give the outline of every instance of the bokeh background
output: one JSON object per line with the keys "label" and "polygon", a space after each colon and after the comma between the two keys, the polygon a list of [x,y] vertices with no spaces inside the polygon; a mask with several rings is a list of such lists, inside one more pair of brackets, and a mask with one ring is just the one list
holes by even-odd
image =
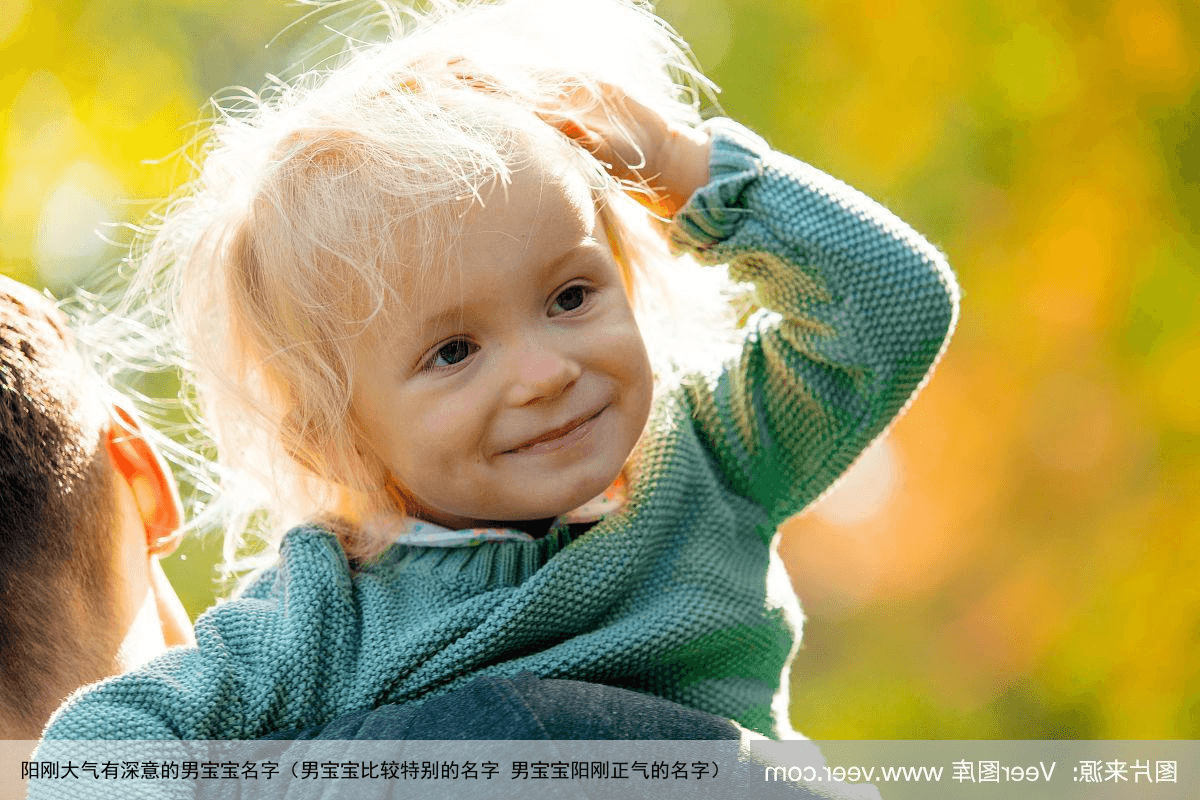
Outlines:
{"label": "bokeh background", "polygon": [[[664,0],[659,9],[692,43],[700,62],[723,88],[723,107],[774,143],[876,196],[945,250],[965,287],[962,319],[951,349],[919,403],[820,506],[786,526],[781,546],[810,622],[793,675],[793,723],[818,738],[1200,738],[1200,180],[1200,6],[1186,0]],[[229,85],[261,86],[265,73],[284,71],[306,40],[296,29],[275,36],[304,11],[279,0],[1,0],[0,13],[0,270],[63,297],[118,260],[128,231],[107,223],[138,220],[189,173],[181,152],[207,97]],[[193,616],[213,601],[217,543],[197,537],[166,564]]]}

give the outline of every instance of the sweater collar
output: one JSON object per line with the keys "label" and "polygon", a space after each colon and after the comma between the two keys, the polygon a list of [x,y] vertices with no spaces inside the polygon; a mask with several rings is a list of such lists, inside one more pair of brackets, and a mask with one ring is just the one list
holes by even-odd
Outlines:
{"label": "sweater collar", "polygon": [[[515,541],[531,542],[536,540],[530,534],[511,528],[498,527],[472,528],[455,530],[427,521],[409,518],[395,512],[380,512],[369,517],[362,523],[369,532],[381,535],[398,544],[422,547],[467,547],[489,542]],[[556,518],[546,536],[554,536],[573,524],[594,523],[624,507],[627,497],[626,478],[622,474],[603,492],[577,508]]]}

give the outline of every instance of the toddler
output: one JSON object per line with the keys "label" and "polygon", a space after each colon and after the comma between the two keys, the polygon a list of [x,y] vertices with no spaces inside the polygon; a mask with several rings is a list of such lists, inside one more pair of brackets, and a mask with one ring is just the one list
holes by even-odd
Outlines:
{"label": "toddler", "polygon": [[[670,31],[639,4],[618,0],[582,4],[513,0],[495,5],[435,4],[374,46],[359,42],[336,65],[283,84],[216,122],[198,179],[168,209],[141,266],[170,272],[201,398],[228,475],[253,477],[270,491],[277,515],[306,518],[282,536],[276,560],[235,600],[211,609],[196,625],[196,648],[173,650],[140,671],[98,684],[62,708],[45,735],[52,739],[240,739],[318,725],[350,712],[444,695],[479,677],[564,678],[635,690],[734,721],[765,736],[787,735],[786,669],[798,641],[799,610],[772,547],[776,526],[814,501],[907,406],[943,350],[957,315],[958,287],[941,254],[892,214],[841,183],[772,149],[729,119],[699,120],[693,87],[702,85]],[[755,304],[733,357],[706,370],[672,369],[678,355],[643,333],[666,313],[651,301],[663,276],[670,250],[753,286]]]}

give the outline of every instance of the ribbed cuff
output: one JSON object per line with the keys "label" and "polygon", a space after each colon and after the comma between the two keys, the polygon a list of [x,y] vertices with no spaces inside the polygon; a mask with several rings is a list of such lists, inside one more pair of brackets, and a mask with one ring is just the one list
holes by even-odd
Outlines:
{"label": "ribbed cuff", "polygon": [[707,121],[701,127],[710,133],[712,141],[709,163],[710,181],[695,193],[689,201],[675,216],[669,232],[672,250],[700,253],[732,236],[747,215],[742,199],[743,191],[763,174],[762,157],[771,150],[762,138],[730,119],[718,117]]}

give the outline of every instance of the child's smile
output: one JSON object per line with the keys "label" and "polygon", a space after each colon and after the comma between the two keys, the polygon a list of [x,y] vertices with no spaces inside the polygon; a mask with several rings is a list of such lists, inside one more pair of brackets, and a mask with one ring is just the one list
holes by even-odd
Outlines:
{"label": "child's smile", "polygon": [[414,515],[454,528],[544,519],[568,512],[602,492],[617,477],[642,432],[649,412],[654,380],[618,266],[598,222],[588,185],[561,160],[541,148],[529,165],[514,172],[509,187],[492,186],[468,213],[460,243],[461,265],[427,277],[425,285],[399,287],[408,312],[393,314],[380,335],[365,337],[360,348],[352,408],[370,449],[417,504]]}
{"label": "child's smile", "polygon": [[595,427],[595,423],[603,412],[607,409],[606,405],[593,414],[586,414],[550,431],[538,436],[523,444],[506,452],[506,454],[529,454],[548,453],[581,441],[587,437]]}

